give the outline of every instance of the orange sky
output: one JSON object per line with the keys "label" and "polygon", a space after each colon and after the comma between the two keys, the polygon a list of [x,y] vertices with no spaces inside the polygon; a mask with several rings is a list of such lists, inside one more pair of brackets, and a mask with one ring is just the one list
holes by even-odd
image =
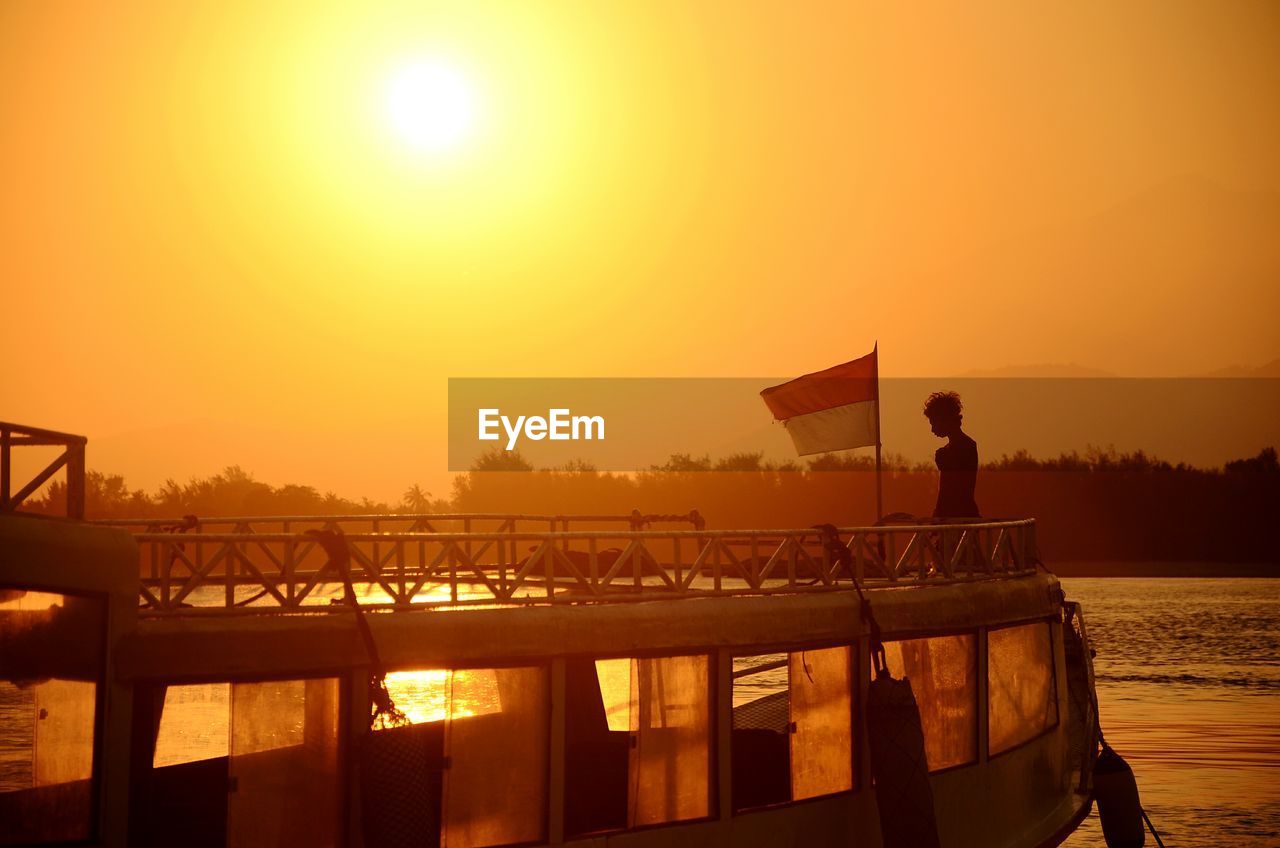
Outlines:
{"label": "orange sky", "polygon": [[[92,464],[148,486],[241,462],[262,477],[390,498],[414,478],[441,492],[447,376],[792,375],[860,355],[878,338],[885,374],[933,375],[1028,363],[1069,361],[1135,376],[1189,374],[1280,357],[1280,49],[1280,6],[1267,2],[946,3],[934,6],[730,3],[64,3],[31,1],[0,4],[0,357],[0,418],[89,434]],[[378,103],[394,70],[419,55],[442,56],[473,84],[481,117],[472,139],[444,156],[422,156],[389,135]]]}

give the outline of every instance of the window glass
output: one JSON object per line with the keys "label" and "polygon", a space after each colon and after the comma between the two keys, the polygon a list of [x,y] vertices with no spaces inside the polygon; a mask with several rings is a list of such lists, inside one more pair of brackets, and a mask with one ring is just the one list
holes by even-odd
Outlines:
{"label": "window glass", "polygon": [[440,808],[440,844],[453,848],[468,848],[545,841],[549,795],[549,678],[545,666],[486,669],[430,669],[395,672],[387,676],[388,691],[396,705],[413,723],[431,734],[428,746],[448,757],[438,788]]}
{"label": "window glass", "polygon": [[696,655],[633,659],[631,721],[633,743],[630,770],[630,793],[629,826],[643,825],[705,817],[710,814],[710,688],[708,656]]}
{"label": "window glass", "polygon": [[103,661],[104,606],[99,599],[0,587],[0,845],[25,844],[87,839],[92,836],[94,816],[92,808],[97,701]]}
{"label": "window glass", "polygon": [[338,768],[338,680],[334,678],[231,684],[230,748],[227,818],[228,844],[243,848],[280,846],[290,844],[324,847],[338,845],[341,822],[340,784]]}
{"label": "window glass", "polygon": [[157,768],[204,760],[226,757],[229,752],[231,683],[166,686],[152,765]]}
{"label": "window glass", "polygon": [[853,759],[851,669],[852,652],[849,646],[842,646],[790,653],[791,739],[790,743],[792,798],[798,800],[849,790],[853,788]]}
{"label": "window glass", "polygon": [[339,761],[340,736],[339,727],[340,681],[335,677],[321,678],[145,687],[135,689],[135,710],[147,708],[140,698],[155,698],[153,767],[147,777],[132,787],[147,814],[131,820],[131,840],[139,845],[181,844],[187,846],[274,846],[293,843],[332,847],[341,843],[343,795]]}
{"label": "window glass", "polygon": [[925,740],[925,748],[930,772],[977,761],[977,651],[975,634],[950,635],[885,642],[887,666],[894,677],[909,679],[919,708]]}
{"label": "window glass", "polygon": [[604,711],[609,730],[627,732],[631,731],[630,716],[632,692],[631,686],[632,660],[628,658],[596,660],[595,670]]}
{"label": "window glass", "polygon": [[549,755],[549,682],[545,667],[525,667],[487,670],[460,670],[450,674],[449,719],[446,725],[446,750],[451,762],[444,775],[442,844],[448,848],[465,848],[545,841]]}
{"label": "window glass", "polygon": [[[435,669],[389,672],[386,677],[387,689],[397,707],[412,724],[443,722],[450,714],[457,717],[495,714],[501,710],[497,669],[471,669],[459,670]],[[460,685],[454,686],[455,677],[459,678]]]}
{"label": "window glass", "polygon": [[1049,622],[1034,623],[988,631],[988,694],[989,754],[994,755],[1010,749],[1039,735],[1057,724],[1058,718],[1051,632]]}

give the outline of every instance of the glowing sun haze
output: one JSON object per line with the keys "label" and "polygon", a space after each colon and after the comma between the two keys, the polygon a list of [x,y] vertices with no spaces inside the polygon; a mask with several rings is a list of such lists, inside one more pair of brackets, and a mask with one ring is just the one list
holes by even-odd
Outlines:
{"label": "glowing sun haze", "polygon": [[420,59],[409,63],[394,73],[386,87],[385,104],[388,118],[397,133],[410,144],[431,151],[447,149],[461,143],[472,128],[476,106],[473,93],[467,81],[457,68],[437,59]]}

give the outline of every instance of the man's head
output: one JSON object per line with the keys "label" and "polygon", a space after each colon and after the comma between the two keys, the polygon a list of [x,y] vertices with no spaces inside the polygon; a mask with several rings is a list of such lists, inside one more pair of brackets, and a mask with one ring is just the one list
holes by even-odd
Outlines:
{"label": "man's head", "polygon": [[963,409],[960,397],[955,391],[937,392],[930,395],[924,405],[924,414],[929,420],[933,434],[939,437],[948,437],[960,430]]}

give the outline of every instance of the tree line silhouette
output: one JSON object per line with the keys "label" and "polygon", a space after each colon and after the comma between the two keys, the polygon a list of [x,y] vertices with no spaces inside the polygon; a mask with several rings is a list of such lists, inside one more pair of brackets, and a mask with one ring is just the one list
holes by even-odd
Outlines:
{"label": "tree line silhouette", "polygon": [[[698,508],[713,528],[785,528],[829,522],[844,526],[874,523],[874,459],[864,455],[830,454],[799,462],[770,462],[757,452],[715,458],[678,454],[647,470],[629,474],[602,472],[582,460],[551,469],[536,469],[517,452],[495,451],[480,456],[469,471],[455,476],[449,498],[437,497],[413,484],[398,502],[350,499],[295,483],[272,487],[238,466],[181,485],[172,479],[153,493],[130,488],[122,476],[89,471],[86,480],[86,516],[92,518],[203,516],[473,512],[600,513],[666,513]],[[1144,453],[1094,448],[1040,460],[1022,450],[983,464],[977,494],[985,515],[994,518],[1037,517],[1040,547],[1047,561],[1134,561],[1275,563],[1278,555],[1271,531],[1280,524],[1280,465],[1274,448],[1210,469],[1170,463]],[[885,510],[929,515],[936,494],[937,476],[933,465],[890,454],[884,461]],[[59,515],[65,506],[65,483],[56,482],[26,507],[33,511]]]}

